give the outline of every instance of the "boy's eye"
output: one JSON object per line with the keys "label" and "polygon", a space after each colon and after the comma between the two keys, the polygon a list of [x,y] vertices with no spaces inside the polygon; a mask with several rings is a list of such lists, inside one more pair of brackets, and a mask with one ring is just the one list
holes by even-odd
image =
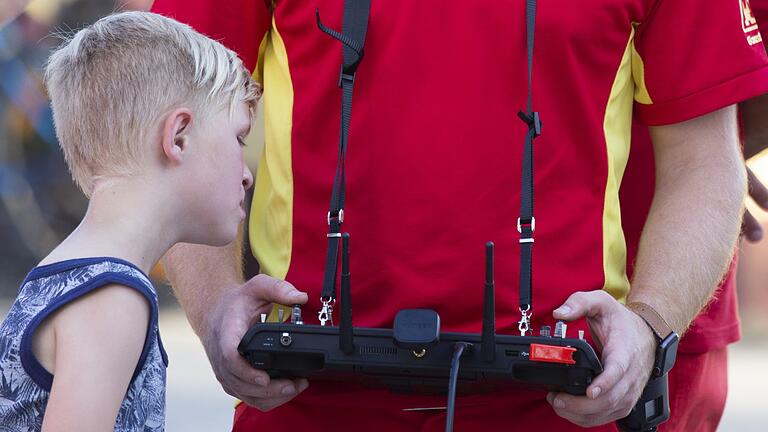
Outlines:
{"label": "boy's eye", "polygon": [[238,135],[237,140],[241,147],[245,147],[247,145],[243,137],[239,137]]}

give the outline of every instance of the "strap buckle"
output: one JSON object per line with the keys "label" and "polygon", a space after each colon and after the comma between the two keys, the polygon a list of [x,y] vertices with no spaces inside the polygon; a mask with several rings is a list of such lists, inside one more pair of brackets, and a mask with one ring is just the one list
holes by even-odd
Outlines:
{"label": "strap buckle", "polygon": [[338,218],[339,224],[343,223],[344,219],[344,210],[340,209],[337,214],[336,214],[332,216],[330,210],[327,214],[327,223],[330,227],[332,218]]}
{"label": "strap buckle", "polygon": [[[521,222],[521,218],[517,218],[517,229],[521,236],[519,243],[523,244],[524,243],[534,243],[533,234],[535,230],[535,217],[531,217],[529,222]],[[522,227],[530,227],[530,235],[523,233]]]}
{"label": "strap buckle", "polygon": [[517,223],[517,231],[522,234],[522,227],[526,226],[530,227],[531,231],[531,233],[535,232],[536,226],[536,224],[535,217],[531,217],[529,221],[525,222],[521,222],[521,218],[519,217],[518,216]]}

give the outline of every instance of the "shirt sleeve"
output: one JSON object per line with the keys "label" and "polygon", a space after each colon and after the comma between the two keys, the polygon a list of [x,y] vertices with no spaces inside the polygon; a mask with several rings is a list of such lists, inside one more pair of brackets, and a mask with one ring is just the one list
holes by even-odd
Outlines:
{"label": "shirt sleeve", "polygon": [[210,0],[156,0],[152,7],[152,11],[177,20],[191,26],[200,33],[218,41],[239,55],[248,69],[253,72],[257,64],[260,45],[270,28],[272,15],[269,5],[269,0],[228,0],[224,1]]}
{"label": "shirt sleeve", "polygon": [[659,0],[646,21],[638,26],[633,49],[633,73],[636,85],[635,99],[638,119],[648,125],[660,125],[681,122],[764,93],[768,92],[768,61],[759,30],[748,0],[708,0],[705,5],[699,0]]}

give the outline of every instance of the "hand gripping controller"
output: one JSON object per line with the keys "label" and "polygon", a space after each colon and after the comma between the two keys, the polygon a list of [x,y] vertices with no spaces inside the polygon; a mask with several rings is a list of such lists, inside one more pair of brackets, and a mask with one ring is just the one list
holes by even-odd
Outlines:
{"label": "hand gripping controller", "polygon": [[[483,328],[482,334],[440,332],[440,317],[435,311],[422,309],[401,310],[397,315],[392,329],[352,327],[349,258],[349,235],[344,232],[342,246],[341,312],[339,326],[303,325],[300,306],[295,306],[289,323],[268,323],[265,316],[244,335],[237,349],[253,367],[267,371],[272,378],[290,378],[305,377],[309,379],[354,382],[375,387],[384,387],[395,393],[449,394],[453,385],[459,394],[486,392],[512,387],[524,390],[542,390],[584,395],[593,378],[602,372],[602,366],[594,350],[583,338],[566,338],[566,324],[558,322],[552,335],[549,325],[542,327],[538,336],[495,335],[494,289],[492,264],[493,244],[488,243]],[[622,430],[652,431],[669,416],[666,375],[650,382],[632,413],[618,423]],[[464,348],[457,363],[461,364],[454,384],[448,380],[453,371],[452,360],[458,343]]]}

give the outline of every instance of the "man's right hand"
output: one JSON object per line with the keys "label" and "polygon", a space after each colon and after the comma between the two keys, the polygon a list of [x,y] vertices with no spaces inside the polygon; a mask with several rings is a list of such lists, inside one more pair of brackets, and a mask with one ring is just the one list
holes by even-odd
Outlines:
{"label": "man's right hand", "polygon": [[308,299],[307,294],[299,291],[287,282],[264,275],[258,275],[241,285],[226,291],[219,297],[218,302],[211,310],[205,331],[201,337],[204,347],[217,379],[227,393],[262,411],[268,411],[289,401],[308,387],[307,379],[288,380],[284,379],[270,379],[269,375],[264,371],[253,368],[237,351],[238,344],[245,333],[257,320],[261,313],[269,313],[273,303],[289,305],[306,303]]}

